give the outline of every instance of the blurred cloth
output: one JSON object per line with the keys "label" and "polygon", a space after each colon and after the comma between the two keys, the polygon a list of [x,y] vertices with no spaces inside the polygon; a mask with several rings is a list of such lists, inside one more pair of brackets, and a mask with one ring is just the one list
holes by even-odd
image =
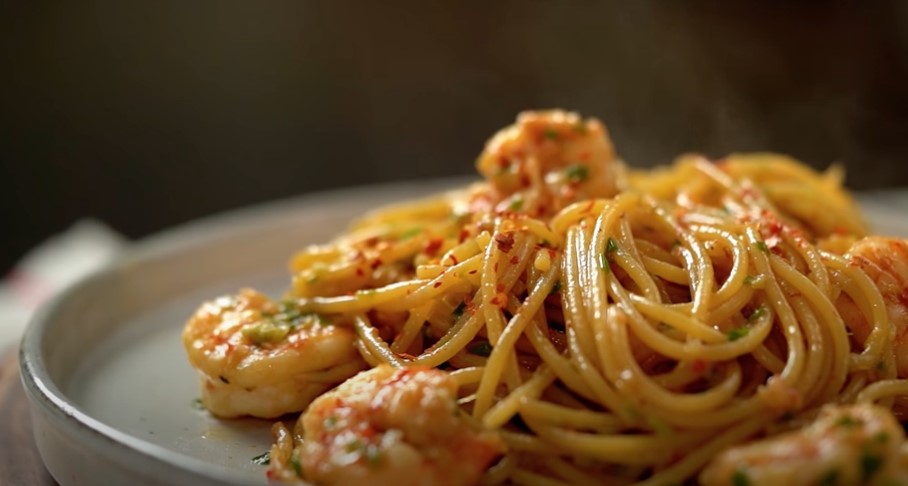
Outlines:
{"label": "blurred cloth", "polygon": [[29,320],[37,308],[68,286],[111,261],[124,247],[127,240],[104,224],[95,220],[85,219],[77,222],[65,231],[47,240],[27,253],[0,284],[0,351],[16,346]]}

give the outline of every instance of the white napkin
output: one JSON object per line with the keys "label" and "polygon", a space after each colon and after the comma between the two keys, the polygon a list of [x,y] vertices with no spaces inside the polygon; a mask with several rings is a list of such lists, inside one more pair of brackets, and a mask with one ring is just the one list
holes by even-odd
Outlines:
{"label": "white napkin", "polygon": [[37,307],[77,280],[107,263],[123,248],[126,239],[99,221],[85,219],[76,222],[65,231],[52,237],[30,251],[18,262],[10,273],[0,283],[0,351],[17,345],[25,326]]}

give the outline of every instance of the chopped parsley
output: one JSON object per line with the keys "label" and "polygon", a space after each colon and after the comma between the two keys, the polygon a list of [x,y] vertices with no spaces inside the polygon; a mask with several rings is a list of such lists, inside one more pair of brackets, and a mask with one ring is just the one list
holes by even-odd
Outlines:
{"label": "chopped parsley", "polygon": [[862,423],[862,421],[853,417],[849,415],[842,415],[835,424],[839,427],[848,428],[854,428],[860,426]]}
{"label": "chopped parsley", "polygon": [[610,271],[609,261],[608,260],[606,254],[600,254],[599,257],[599,266],[601,270],[607,273]]}
{"label": "chopped parsley", "polygon": [[270,450],[260,455],[253,457],[251,460],[252,463],[258,465],[266,465],[270,464]]}
{"label": "chopped parsley", "polygon": [[201,398],[195,398],[191,403],[192,408],[196,409],[197,410],[205,410],[205,407]]}
{"label": "chopped parsley", "polygon": [[413,227],[404,232],[400,235],[399,240],[402,241],[410,239],[418,235],[423,232],[423,227]]}
{"label": "chopped parsley", "polygon": [[552,129],[548,129],[544,131],[544,137],[547,139],[552,140],[556,140],[560,137],[559,136],[558,132]]}
{"label": "chopped parsley", "polygon": [[764,307],[760,307],[756,309],[755,309],[748,318],[748,322],[754,322],[762,317],[767,313],[767,309]]}
{"label": "chopped parsley", "polygon": [[880,470],[884,462],[882,457],[869,451],[865,451],[861,457],[860,462],[862,474],[862,482],[867,482],[874,474]]}
{"label": "chopped parsley", "polygon": [[769,248],[765,242],[766,241],[757,241],[755,245],[759,250],[765,253],[769,253]]}
{"label": "chopped parsley", "polygon": [[557,280],[554,284],[552,288],[549,293],[549,295],[553,295],[558,293],[560,292],[562,288],[562,284],[561,280]]}
{"label": "chopped parsley", "polygon": [[734,471],[731,478],[732,484],[735,486],[750,486],[750,479],[746,472],[740,468]]}
{"label": "chopped parsley", "polygon": [[749,332],[750,328],[746,326],[742,326],[744,327],[740,327],[730,330],[727,334],[728,340],[733,342],[742,338],[746,336]]}
{"label": "chopped parsley", "polygon": [[303,472],[302,467],[299,460],[296,456],[292,456],[290,460],[291,465],[297,477],[303,478],[304,476]]}
{"label": "chopped parsley", "polygon": [[890,437],[888,433],[884,431],[880,431],[873,436],[873,441],[880,444],[884,444],[888,442]]}
{"label": "chopped parsley", "polygon": [[324,419],[323,424],[326,428],[330,428],[334,427],[337,423],[338,419],[334,416],[329,416]]}
{"label": "chopped parsley", "polygon": [[575,183],[579,183],[585,181],[589,176],[589,167],[584,165],[575,164],[569,166],[564,169],[564,175],[566,179],[570,182]]}
{"label": "chopped parsley", "polygon": [[606,244],[606,252],[609,253],[613,253],[618,252],[619,248],[617,243],[613,238],[609,237]]}
{"label": "chopped parsley", "polygon": [[756,281],[758,277],[751,275],[747,275],[744,280],[744,284],[749,285],[753,285]]}
{"label": "chopped parsley", "polygon": [[472,345],[468,348],[470,352],[475,355],[486,357],[490,356],[493,349],[490,343],[486,342],[481,342]]}
{"label": "chopped parsley", "polygon": [[508,206],[508,210],[514,212],[518,211],[523,207],[524,201],[523,197],[516,196],[518,197],[513,197]]}
{"label": "chopped parsley", "polygon": [[345,445],[345,451],[350,453],[360,451],[363,447],[362,442],[358,439],[353,439]]}

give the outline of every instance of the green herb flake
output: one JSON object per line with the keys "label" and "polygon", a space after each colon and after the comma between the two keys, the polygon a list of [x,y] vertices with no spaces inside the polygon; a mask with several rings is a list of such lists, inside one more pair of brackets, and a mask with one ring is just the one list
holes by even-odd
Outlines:
{"label": "green herb flake", "polygon": [[296,475],[300,478],[304,478],[304,475],[301,464],[299,460],[296,456],[292,456],[290,460],[291,465]]}
{"label": "green herb flake", "polygon": [[549,293],[549,295],[551,295],[558,294],[562,289],[562,284],[561,280],[557,280],[554,284],[552,288]]}
{"label": "green herb flake", "polygon": [[366,447],[365,452],[365,456],[370,466],[377,466],[381,461],[381,452],[376,445],[371,444]]}
{"label": "green herb flake", "polygon": [[609,253],[614,253],[618,251],[619,247],[617,243],[614,239],[610,237],[607,241],[606,246],[606,252]]}
{"label": "green herb flake", "polygon": [[468,349],[472,354],[485,357],[489,357],[493,349],[490,343],[486,342],[482,342],[471,345]]}
{"label": "green herb flake", "polygon": [[755,245],[759,250],[765,253],[769,253],[771,251],[765,242],[766,241],[757,241]]}
{"label": "green herb flake", "polygon": [[272,319],[263,321],[245,326],[241,331],[242,335],[247,339],[257,345],[268,343],[274,343],[282,340],[290,333],[290,324],[278,322]]}
{"label": "green herb flake", "polygon": [[599,266],[601,270],[607,273],[610,271],[609,261],[608,260],[606,254],[600,254],[599,257]]}
{"label": "green herb flake", "polygon": [[750,479],[746,472],[740,468],[734,471],[731,478],[732,484],[735,486],[750,486]]}
{"label": "green herb flake", "polygon": [[452,316],[455,320],[459,318],[463,315],[466,308],[466,303],[465,301],[461,301],[453,310],[452,312]]}
{"label": "green herb flake", "polygon": [[337,417],[333,416],[329,416],[324,419],[323,423],[326,428],[330,428],[334,427],[337,423],[338,421]]}
{"label": "green herb flake", "polygon": [[564,175],[566,179],[570,182],[575,183],[579,183],[584,181],[588,179],[589,175],[589,167],[584,165],[574,164],[569,166],[564,169]]}
{"label": "green herb flake", "polygon": [[748,285],[752,285],[756,282],[758,277],[751,275],[747,275],[744,280],[744,284]]}
{"label": "green herb flake", "polygon": [[889,442],[889,436],[890,435],[885,432],[881,431],[874,434],[873,435],[873,441],[877,443],[878,444],[884,444],[888,442]]}
{"label": "green herb flake", "polygon": [[842,415],[835,424],[839,427],[846,428],[854,428],[860,426],[863,422],[859,419],[857,419],[849,415]]}
{"label": "green herb flake", "polygon": [[750,322],[754,322],[763,317],[767,313],[767,309],[764,307],[759,307],[753,311],[746,321]]}
{"label": "green herb flake", "polygon": [[578,133],[583,134],[587,132],[587,127],[585,123],[581,120],[578,120],[574,125],[573,127],[574,131]]}
{"label": "green herb flake", "polygon": [[547,139],[552,140],[556,140],[560,137],[559,136],[558,132],[552,129],[548,129],[544,131],[544,137]]}
{"label": "green herb flake", "polygon": [[519,211],[523,206],[525,200],[521,197],[513,197],[508,206],[508,210],[514,212]]}
{"label": "green herb flake", "polygon": [[357,439],[353,439],[345,445],[345,451],[349,453],[360,451],[364,447],[361,441]]}
{"label": "green herb flake", "polygon": [[819,486],[835,486],[839,484],[839,469],[831,469],[824,474],[820,479],[818,483]]}
{"label": "green herb flake", "polygon": [[886,370],[886,365],[884,360],[881,360],[877,362],[875,367],[878,372],[882,372]]}
{"label": "green herb flake", "polygon": [[738,340],[744,337],[750,332],[750,328],[745,326],[730,330],[727,334],[728,340],[733,342]]}
{"label": "green herb flake", "polygon": [[195,398],[191,403],[192,408],[196,410],[204,410],[206,409],[203,402],[201,398]]}
{"label": "green herb flake", "polygon": [[253,457],[251,460],[252,463],[258,465],[269,465],[271,460],[270,456],[271,452],[268,451],[260,455]]}
{"label": "green herb flake", "polygon": [[399,238],[400,241],[404,241],[412,238],[422,233],[424,229],[421,227],[413,227],[402,233]]}
{"label": "green herb flake", "polygon": [[882,457],[869,451],[865,451],[861,457],[860,463],[862,474],[862,482],[867,482],[875,474],[880,470],[883,465],[884,461]]}

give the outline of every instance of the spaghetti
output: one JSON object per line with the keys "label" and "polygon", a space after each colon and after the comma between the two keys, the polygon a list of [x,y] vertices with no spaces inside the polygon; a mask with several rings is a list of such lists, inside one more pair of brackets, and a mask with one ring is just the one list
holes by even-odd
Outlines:
{"label": "spaghetti", "polygon": [[[293,283],[283,315],[275,309],[238,322],[241,329],[262,328],[261,316],[288,333],[278,339],[261,339],[253,345],[282,352],[283,340],[305,331],[285,315],[318,316],[341,334],[353,331],[359,356],[333,377],[339,382],[366,366],[369,384],[407,382],[409,374],[390,379],[393,368],[444,374],[457,405],[454,414],[483,453],[476,466],[484,484],[681,484],[696,478],[707,484],[773,484],[787,480],[818,482],[833,475],[842,483],[900,478],[905,471],[904,434],[892,414],[900,412],[908,384],[899,374],[895,337],[905,324],[892,317],[894,304],[879,276],[868,270],[878,248],[853,246],[867,231],[836,170],[821,176],[791,160],[772,156],[734,156],[715,164],[691,155],[658,172],[626,171],[615,156],[602,124],[563,112],[526,113],[489,142],[477,165],[487,181],[427,200],[382,209],[363,218],[332,243],[303,250],[292,259]],[[277,424],[271,476],[331,483],[354,478],[381,482],[396,461],[379,455],[393,426],[346,427],[327,433],[358,399],[344,393],[363,393],[360,385],[345,385],[315,402],[293,432]],[[352,436],[360,448],[312,460],[314,441],[350,441]],[[346,460],[361,476],[336,476],[325,463]],[[835,461],[812,449],[807,433],[831,443]],[[368,407],[403,406],[380,402],[381,386],[375,385]],[[449,475],[448,484],[467,484],[478,477]],[[856,427],[834,429],[841,417],[854,418]],[[200,349],[187,339],[191,359]],[[904,244],[896,240],[878,240],[881,245]],[[787,456],[771,454],[787,446]],[[785,469],[796,458],[802,466]],[[885,432],[888,444],[876,443]]]}

